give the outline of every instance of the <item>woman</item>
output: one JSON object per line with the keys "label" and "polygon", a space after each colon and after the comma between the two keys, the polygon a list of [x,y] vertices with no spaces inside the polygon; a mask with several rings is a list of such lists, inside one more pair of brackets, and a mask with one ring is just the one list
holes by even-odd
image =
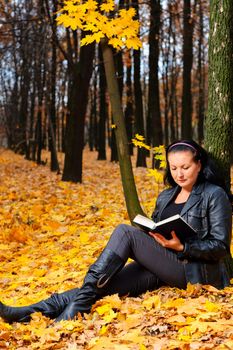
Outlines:
{"label": "woman", "polygon": [[[227,194],[218,178],[205,150],[193,141],[177,141],[169,146],[166,153],[167,169],[165,180],[171,186],[159,195],[152,217],[155,222],[179,213],[196,231],[196,238],[182,242],[178,239],[176,232],[172,231],[172,238],[168,240],[158,233],[146,233],[138,228],[123,224],[119,225],[113,232],[107,245],[95,263],[91,265],[85,277],[82,287],[71,290],[61,294],[54,294],[48,299],[26,307],[10,307],[0,303],[0,316],[7,322],[19,321],[18,322],[28,321],[32,312],[40,311],[45,315],[58,321],[72,319],[79,313],[89,312],[94,302],[105,295],[114,293],[136,295],[148,290],[155,289],[162,285],[167,285],[184,289],[188,282],[193,283],[210,284],[218,288],[223,288],[229,284],[229,280],[223,258],[230,254],[230,247],[232,224],[232,216],[231,205]],[[124,267],[129,257],[136,261]]]}

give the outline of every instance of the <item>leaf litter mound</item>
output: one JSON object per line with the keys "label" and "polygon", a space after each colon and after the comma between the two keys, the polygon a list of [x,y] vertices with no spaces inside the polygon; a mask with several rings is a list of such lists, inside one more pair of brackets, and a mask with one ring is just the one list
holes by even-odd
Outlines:
{"label": "leaf litter mound", "polygon": [[[49,166],[38,166],[7,150],[0,150],[0,239],[0,300],[12,306],[27,305],[48,297],[55,292],[62,292],[81,285],[88,267],[99,255],[116,225],[123,222],[129,223],[123,197],[118,165],[107,161],[97,161],[96,152],[84,151],[84,169],[83,184],[75,184],[61,181],[61,176],[50,172]],[[66,349],[71,350],[80,349],[95,350],[99,349],[120,350],[130,349],[137,350],[149,349],[153,350],[178,349],[188,350],[233,349],[233,286],[220,291],[210,286],[189,285],[186,290],[164,287],[152,292],[148,292],[136,298],[109,296],[97,301],[90,314],[78,318],[74,321],[63,321],[57,324],[38,313],[33,314],[31,322],[23,324],[19,323],[7,324],[0,317],[0,349]],[[160,189],[151,177],[147,176],[147,169],[135,168],[134,173],[140,200],[145,212],[150,215],[154,206],[155,199]],[[44,159],[50,156],[44,152]]]}

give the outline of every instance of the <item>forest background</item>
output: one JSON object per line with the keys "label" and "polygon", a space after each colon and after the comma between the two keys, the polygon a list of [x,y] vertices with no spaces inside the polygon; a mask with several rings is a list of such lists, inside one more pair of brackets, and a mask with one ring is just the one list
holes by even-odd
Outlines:
{"label": "forest background", "polygon": [[[112,119],[112,110],[107,89],[102,52],[99,45],[95,43],[85,46],[79,45],[87,33],[79,30],[58,26],[56,21],[57,13],[63,3],[46,0],[34,1],[0,1],[1,21],[0,33],[1,71],[1,131],[4,145],[21,154],[38,164],[49,163],[51,170],[59,173],[62,168],[62,181],[83,182],[83,151],[85,146],[102,161],[106,159],[110,149],[110,159],[114,168],[118,158],[115,135],[116,126]],[[136,167],[145,167],[147,162],[156,166],[153,158],[146,149],[140,148],[135,152],[132,141],[135,134],[144,135],[147,143],[150,147],[168,143],[177,138],[187,138],[192,137],[203,144],[204,139],[204,120],[207,113],[207,91],[209,18],[210,10],[208,1],[115,1],[116,13],[121,9],[135,8],[140,25],[141,48],[113,50],[113,55],[130,151]],[[220,154],[227,158],[228,170],[230,154],[232,157],[232,121],[232,113],[226,118],[224,114],[225,130],[216,128],[216,117],[209,121],[209,129],[212,124],[215,128],[206,144],[220,150]],[[4,228],[12,226],[10,232],[6,231],[4,239],[23,244],[28,240],[19,227],[22,223],[31,226],[20,219],[20,214],[12,209],[13,216],[6,223],[3,219]],[[196,342],[198,337],[194,329],[208,329],[209,325],[195,326],[192,330],[188,328],[182,329],[180,340],[193,341],[192,334]],[[141,330],[137,327],[138,317],[131,327],[136,327],[135,339],[127,341],[138,344],[134,348],[143,348],[145,341],[139,337]],[[116,329],[106,321],[103,328],[97,328],[93,334],[101,329],[104,337],[109,331],[112,337]],[[46,334],[44,342],[50,337],[48,349],[51,341],[57,342],[60,337],[46,331],[47,322],[42,332]],[[217,2],[212,1],[212,11],[224,13],[222,5],[214,6]],[[203,298],[205,311],[219,311],[220,307],[206,305]],[[183,321],[189,328],[192,321],[182,318],[176,330],[180,329]],[[224,312],[224,326],[229,324],[228,312]],[[3,334],[8,342],[12,335],[11,330]],[[148,309],[157,305],[152,296]],[[64,166],[60,160],[60,152],[65,155]],[[10,201],[15,204],[15,193],[10,194]],[[82,345],[86,343],[90,335],[85,334]],[[87,239],[85,234],[80,237],[81,244]],[[215,86],[216,94],[222,96],[218,86]],[[2,290],[8,291],[9,279]],[[155,328],[153,336],[163,332]],[[232,76],[232,69],[222,73]],[[191,295],[200,293],[192,290],[187,292]],[[219,48],[225,51],[220,38]],[[111,305],[105,313],[111,315]],[[92,211],[99,208],[89,204]],[[51,227],[60,226],[52,221]],[[63,219],[55,216],[55,222]],[[151,340],[147,340],[148,346],[152,346]],[[3,156],[3,163],[9,162]],[[227,10],[231,6],[227,0]],[[223,95],[222,104],[227,99]],[[93,163],[98,170],[97,161]],[[227,341],[231,338],[227,332]],[[103,177],[100,171],[97,176]],[[228,100],[232,101],[232,95]]]}
{"label": "forest background", "polygon": [[[106,147],[111,146],[111,161],[117,161],[117,155],[112,123],[111,109],[107,92],[102,55],[99,45],[93,44],[81,47],[80,40],[84,33],[78,30],[57,26],[56,13],[60,7],[59,2],[41,0],[37,1],[1,1],[1,12],[2,22],[0,30],[1,40],[1,123],[6,133],[8,147],[25,154],[26,158],[41,163],[41,152],[43,148],[51,148],[51,169],[57,171],[56,150],[64,152],[66,147],[75,147],[77,155],[80,159],[75,166],[79,168],[79,173],[73,174],[73,180],[78,182],[82,180],[81,151],[85,144],[98,151],[98,159],[106,159]],[[138,50],[130,49],[114,50],[114,58],[130,148],[133,152],[132,137],[137,133],[146,137],[147,143],[156,146],[168,143],[176,138],[192,137],[203,143],[203,126],[207,103],[207,74],[209,15],[208,1],[122,1],[117,1],[117,10],[122,9],[134,8],[141,25],[139,34],[143,46]],[[66,125],[70,114],[75,115],[73,124],[76,134],[77,144],[69,145],[70,135],[66,135]],[[137,158],[137,166],[145,166],[148,153],[140,149]],[[62,176],[65,180],[71,176],[68,171]]]}

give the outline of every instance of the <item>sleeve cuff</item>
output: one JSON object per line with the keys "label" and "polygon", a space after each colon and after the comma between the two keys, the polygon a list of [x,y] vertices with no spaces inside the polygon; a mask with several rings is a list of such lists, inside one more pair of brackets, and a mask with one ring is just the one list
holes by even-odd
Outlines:
{"label": "sleeve cuff", "polygon": [[179,252],[178,253],[177,255],[179,259],[182,259],[180,260],[187,258],[188,254],[188,244],[186,243],[184,243],[184,247],[183,251]]}

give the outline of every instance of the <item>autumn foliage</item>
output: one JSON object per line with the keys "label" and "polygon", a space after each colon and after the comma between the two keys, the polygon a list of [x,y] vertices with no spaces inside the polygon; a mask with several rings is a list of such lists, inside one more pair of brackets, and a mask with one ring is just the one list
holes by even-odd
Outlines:
{"label": "autumn foliage", "polygon": [[[60,176],[50,172],[49,166],[38,166],[9,151],[0,151],[0,183],[1,199],[0,218],[0,235],[1,239],[0,250],[0,300],[14,306],[34,303],[54,292],[61,292],[80,285],[88,267],[100,253],[115,226],[121,222],[129,223],[125,207],[120,180],[118,165],[105,161],[97,161],[95,152],[84,151],[84,174],[83,184],[63,183]],[[75,321],[65,321],[57,324],[38,313],[34,314],[30,324],[16,324],[9,325],[0,320],[0,349],[86,349],[90,350],[105,349],[112,350],[119,349],[148,350],[181,349],[233,349],[233,318],[232,313],[233,287],[221,291],[209,286],[189,286],[186,290],[164,287],[156,291],[147,293],[137,298],[126,297],[121,299],[116,295],[110,296],[98,301],[93,307],[92,313]],[[153,177],[148,177],[146,169],[138,168],[134,170],[140,199],[145,211],[149,215],[153,209],[155,199],[160,189],[156,184]],[[45,152],[42,157],[48,157]]]}
{"label": "autumn foliage", "polygon": [[99,43],[101,39],[107,38],[112,46],[117,49],[120,49],[124,47],[137,49],[142,46],[140,39],[138,38],[139,28],[139,21],[134,19],[136,12],[134,8],[124,9],[119,10],[118,14],[111,15],[115,8],[114,0],[104,0],[100,6],[98,1],[90,0],[83,1],[81,0],[66,0],[61,10],[57,20],[58,24],[62,24],[66,27],[69,27],[74,30],[78,28],[90,33],[85,36],[81,41],[82,46],[95,42]]}

